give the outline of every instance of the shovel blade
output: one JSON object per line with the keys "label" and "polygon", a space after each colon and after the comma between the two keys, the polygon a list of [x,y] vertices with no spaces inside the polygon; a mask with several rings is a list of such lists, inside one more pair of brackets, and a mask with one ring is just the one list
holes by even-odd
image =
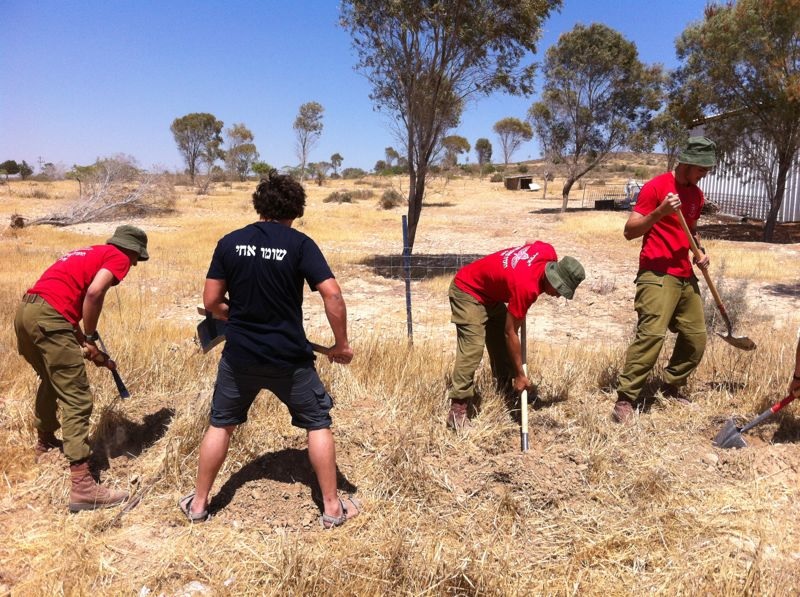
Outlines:
{"label": "shovel blade", "polygon": [[725,333],[717,332],[717,334],[724,340],[736,348],[747,351],[751,351],[755,349],[757,345],[752,340],[747,337],[741,337],[735,336],[729,333]]}
{"label": "shovel blade", "polygon": [[197,335],[201,345],[204,355],[219,344],[225,341],[225,322],[208,318],[200,322],[197,326]]}
{"label": "shovel blade", "polygon": [[730,419],[715,437],[713,441],[714,446],[725,449],[738,448],[743,448],[747,446],[745,441],[741,434],[741,428],[737,426],[734,420]]}

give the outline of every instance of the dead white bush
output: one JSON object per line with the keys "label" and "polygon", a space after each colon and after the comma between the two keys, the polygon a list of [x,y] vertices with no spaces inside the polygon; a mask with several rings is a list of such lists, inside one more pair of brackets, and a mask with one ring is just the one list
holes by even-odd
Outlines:
{"label": "dead white bush", "polygon": [[139,169],[134,158],[119,153],[119,155],[101,159],[91,166],[79,168],[80,178],[75,177],[81,184],[81,195],[77,201],[61,213],[51,214],[30,220],[23,219],[25,226],[40,225],[66,226],[87,222],[105,221],[134,216],[139,217],[169,212],[173,209],[175,198],[174,188],[168,176],[159,172],[149,172]]}

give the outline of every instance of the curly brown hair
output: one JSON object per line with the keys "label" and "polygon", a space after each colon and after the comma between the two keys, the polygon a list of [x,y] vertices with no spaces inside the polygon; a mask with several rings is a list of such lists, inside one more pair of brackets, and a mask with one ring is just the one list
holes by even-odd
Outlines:
{"label": "curly brown hair", "polygon": [[278,174],[276,170],[271,170],[266,178],[261,180],[252,196],[254,208],[261,217],[270,220],[296,219],[303,216],[304,212],[306,196],[305,191],[301,184],[291,176]]}

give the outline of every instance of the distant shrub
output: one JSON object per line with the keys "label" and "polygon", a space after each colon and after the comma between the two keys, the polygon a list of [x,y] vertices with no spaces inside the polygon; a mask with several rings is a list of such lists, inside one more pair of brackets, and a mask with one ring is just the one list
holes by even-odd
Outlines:
{"label": "distant shrub", "polygon": [[386,189],[383,193],[379,201],[379,206],[383,209],[388,210],[399,206],[404,203],[404,198],[396,189]]}
{"label": "distant shrub", "polygon": [[519,173],[524,174],[528,173],[529,169],[528,165],[526,164],[519,164],[517,169]]}
{"label": "distant shrub", "polygon": [[490,180],[490,182],[495,182],[493,183],[499,182],[503,182],[504,178],[503,174],[499,172],[498,172],[494,174],[493,174]]}
{"label": "distant shrub", "polygon": [[323,199],[323,203],[352,203],[353,199],[351,191],[335,191]]}
{"label": "distant shrub", "polygon": [[341,173],[342,178],[349,179],[362,178],[367,175],[366,171],[360,168],[345,168]]}
{"label": "distant shrub", "polygon": [[633,172],[634,178],[639,179],[650,179],[650,172],[649,168],[642,166],[637,166]]}
{"label": "distant shrub", "polygon": [[373,197],[376,193],[372,190],[368,189],[357,189],[359,190],[350,191],[349,193],[352,199],[365,199]]}
{"label": "distant shrub", "polygon": [[485,174],[492,174],[496,172],[497,168],[492,164],[486,164],[483,170]]}

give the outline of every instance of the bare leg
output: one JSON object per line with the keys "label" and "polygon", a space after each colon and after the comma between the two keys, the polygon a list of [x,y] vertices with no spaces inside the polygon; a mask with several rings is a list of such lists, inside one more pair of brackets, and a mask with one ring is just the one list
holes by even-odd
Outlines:
{"label": "bare leg", "polygon": [[219,427],[209,426],[201,443],[195,492],[195,496],[191,505],[191,511],[197,515],[208,509],[209,495],[215,479],[226,457],[231,437],[237,426],[231,426]]}
{"label": "bare leg", "polygon": [[342,513],[338,498],[336,468],[335,445],[331,429],[308,430],[308,445],[309,459],[318,481],[322,494],[324,509],[324,513],[331,516],[340,516]]}

